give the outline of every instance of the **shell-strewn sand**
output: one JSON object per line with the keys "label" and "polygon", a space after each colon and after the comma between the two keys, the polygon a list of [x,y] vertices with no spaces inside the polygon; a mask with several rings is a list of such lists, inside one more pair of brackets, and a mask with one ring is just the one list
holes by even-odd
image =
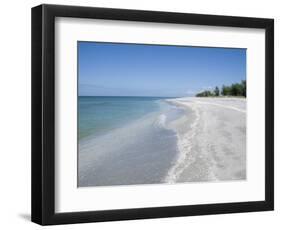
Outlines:
{"label": "shell-strewn sand", "polygon": [[[182,126],[185,132],[178,132],[178,146],[180,153],[174,165],[169,172],[166,179],[167,183],[180,182],[220,181],[231,180],[241,180],[246,179],[246,99],[240,98],[181,98],[168,100],[172,104],[185,108],[193,115],[188,117],[179,124],[174,124],[177,126]],[[187,130],[183,127],[188,126]]]}

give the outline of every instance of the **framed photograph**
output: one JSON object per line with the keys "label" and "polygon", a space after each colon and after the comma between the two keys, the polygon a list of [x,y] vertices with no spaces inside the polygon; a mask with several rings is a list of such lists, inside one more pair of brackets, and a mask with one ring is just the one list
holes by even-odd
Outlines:
{"label": "framed photograph", "polygon": [[274,202],[274,20],[269,19],[117,9],[50,5],[40,5],[32,9],[32,221],[42,225],[185,216],[273,210]]}

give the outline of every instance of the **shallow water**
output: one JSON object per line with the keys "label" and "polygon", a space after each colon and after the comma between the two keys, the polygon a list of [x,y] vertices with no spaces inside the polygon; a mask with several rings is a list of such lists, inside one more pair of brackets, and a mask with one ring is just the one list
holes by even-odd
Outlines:
{"label": "shallow water", "polygon": [[162,98],[122,98],[104,97],[98,98],[83,98],[79,99],[79,142],[78,165],[78,186],[95,186],[118,185],[144,184],[163,183],[169,170],[172,166],[178,156],[177,135],[175,131],[171,129],[169,124],[178,119],[185,114],[184,110],[169,104]]}
{"label": "shallow water", "polygon": [[159,110],[160,105],[158,102],[163,98],[151,97],[112,97],[80,96],[78,101],[79,111],[79,139],[89,136],[98,136],[102,134],[105,134],[114,129],[119,128],[130,122],[135,120],[151,112]]}

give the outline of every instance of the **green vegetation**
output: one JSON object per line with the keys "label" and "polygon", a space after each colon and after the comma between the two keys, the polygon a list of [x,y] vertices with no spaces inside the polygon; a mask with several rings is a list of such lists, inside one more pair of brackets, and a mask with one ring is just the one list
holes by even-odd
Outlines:
{"label": "green vegetation", "polygon": [[220,92],[219,88],[216,86],[214,92],[215,96],[219,96]]}
{"label": "green vegetation", "polygon": [[246,97],[246,81],[244,80],[240,82],[242,83],[237,83],[230,85],[232,86],[227,86],[223,85],[221,89],[221,91],[217,85],[213,91],[207,90],[204,91],[197,94],[196,93],[196,97],[209,97],[228,96],[237,96]]}

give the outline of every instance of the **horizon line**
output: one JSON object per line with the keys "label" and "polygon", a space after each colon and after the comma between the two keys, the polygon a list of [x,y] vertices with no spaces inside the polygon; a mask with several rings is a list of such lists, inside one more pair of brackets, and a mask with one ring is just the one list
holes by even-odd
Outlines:
{"label": "horizon line", "polygon": [[109,96],[111,95],[106,96],[102,95],[78,95],[78,97],[154,97],[165,98],[169,97],[172,98],[187,97],[185,96],[144,96],[136,95],[132,96],[128,95],[121,95],[123,96],[117,95],[119,96],[115,95],[113,95]]}

